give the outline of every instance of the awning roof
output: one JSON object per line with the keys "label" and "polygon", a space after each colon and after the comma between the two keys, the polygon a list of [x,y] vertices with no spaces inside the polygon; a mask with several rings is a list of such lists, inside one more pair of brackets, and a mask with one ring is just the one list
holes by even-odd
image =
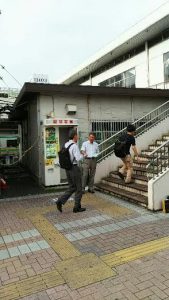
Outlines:
{"label": "awning roof", "polygon": [[35,95],[71,95],[87,95],[110,96],[130,96],[151,97],[160,97],[169,98],[169,90],[150,89],[146,88],[131,88],[111,87],[89,86],[84,86],[80,85],[75,86],[71,85],[45,84],[31,83],[27,82],[29,83],[25,83],[20,92],[15,102],[14,107],[17,108],[17,106],[24,102],[31,101],[31,99],[33,99]]}

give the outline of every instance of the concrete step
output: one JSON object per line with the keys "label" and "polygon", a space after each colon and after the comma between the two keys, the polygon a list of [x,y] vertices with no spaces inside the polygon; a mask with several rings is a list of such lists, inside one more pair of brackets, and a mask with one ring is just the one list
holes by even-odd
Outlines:
{"label": "concrete step", "polygon": [[[143,155],[149,156],[151,159],[153,156],[151,153],[156,149],[151,150],[152,149],[148,149],[146,150],[142,150],[141,153]],[[161,149],[161,153],[165,153],[164,149]],[[154,153],[155,156],[157,156],[157,153]],[[156,147],[157,150],[158,147]]]}
{"label": "concrete step", "polygon": [[129,191],[136,194],[147,196],[148,188],[148,186],[140,184],[133,182],[129,184],[125,183],[124,180],[120,179],[114,178],[110,176],[110,177],[103,178],[101,181],[103,184],[111,185],[110,186],[114,187],[127,191]]}
{"label": "concrete step", "polygon": [[147,154],[144,154],[140,153],[138,157],[140,158],[138,159],[142,159],[140,160],[144,161],[148,163],[151,159],[153,157]]}
{"label": "concrete step", "polygon": [[147,170],[145,166],[144,168],[142,167],[134,166],[133,169],[134,174],[139,175],[141,175],[146,176]]}
{"label": "concrete step", "polygon": [[148,162],[149,161],[142,161],[138,162],[137,160],[133,160],[133,167],[137,167],[144,168],[147,166]]}
{"label": "concrete step", "polygon": [[162,139],[163,138],[165,140],[169,140],[169,135],[163,135]]}
{"label": "concrete step", "polygon": [[153,151],[159,147],[160,146],[154,145],[149,145],[148,149],[152,151]]}
{"label": "concrete step", "polygon": [[128,191],[124,190],[114,187],[110,186],[111,185],[104,184],[100,182],[101,183],[96,184],[95,186],[96,190],[98,190],[105,193],[111,194],[128,201],[136,203],[142,206],[147,206],[148,202],[148,200],[147,196],[142,195],[133,193],[133,192]]}
{"label": "concrete step", "polygon": [[[155,150],[159,147],[160,147],[160,145],[156,145],[158,144],[154,145],[149,145],[148,150],[154,151]],[[165,151],[163,147],[160,151],[163,152]],[[162,142],[161,146],[162,144],[163,144]],[[166,147],[167,147],[167,146],[166,145]]]}
{"label": "concrete step", "polygon": [[151,156],[152,150],[148,149],[144,149],[146,150],[141,150],[141,155],[149,157],[147,156]]}
{"label": "concrete step", "polygon": [[[134,182],[140,184],[147,185],[148,180],[147,176],[140,175],[134,174],[132,175],[132,179],[134,179]],[[110,174],[110,176],[114,177],[112,178],[116,178],[119,179],[120,178],[118,174],[118,171],[112,171]]]}
{"label": "concrete step", "polygon": [[166,142],[168,140],[163,139],[165,140],[156,140],[156,144],[158,147]]}

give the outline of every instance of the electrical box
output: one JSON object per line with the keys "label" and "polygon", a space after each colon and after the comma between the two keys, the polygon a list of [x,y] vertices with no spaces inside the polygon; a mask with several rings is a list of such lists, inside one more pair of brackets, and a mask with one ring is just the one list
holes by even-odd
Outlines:
{"label": "electrical box", "polygon": [[77,106],[72,104],[66,104],[66,110],[67,114],[75,114],[77,111]]}

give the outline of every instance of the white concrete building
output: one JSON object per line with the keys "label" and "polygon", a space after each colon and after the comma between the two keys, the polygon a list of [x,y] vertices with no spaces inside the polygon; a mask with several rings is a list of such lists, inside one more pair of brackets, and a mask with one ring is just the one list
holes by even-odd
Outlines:
{"label": "white concrete building", "polygon": [[80,139],[80,144],[85,141],[90,131],[94,131],[99,142],[103,141],[114,133],[124,128],[127,124],[140,118],[164,103],[169,99],[169,90],[140,89],[130,88],[114,88],[87,86],[72,86],[48,84],[25,83],[18,96],[14,106],[13,119],[18,121],[22,129],[22,153],[24,154],[22,162],[31,172],[36,179],[42,184],[46,186],[64,184],[65,180],[65,172],[57,166],[59,148],[68,140],[68,135],[70,128],[77,127]]}
{"label": "white concrete building", "polygon": [[118,37],[103,49],[90,58],[59,81],[59,83],[69,84],[94,85],[119,87],[128,87],[145,88],[149,87],[156,88],[169,88],[169,1],[158,9],[124,33]]}

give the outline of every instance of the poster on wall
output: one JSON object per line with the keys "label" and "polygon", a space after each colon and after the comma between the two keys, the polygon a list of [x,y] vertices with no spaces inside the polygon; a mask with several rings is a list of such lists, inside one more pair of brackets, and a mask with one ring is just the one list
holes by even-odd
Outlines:
{"label": "poster on wall", "polygon": [[51,141],[55,142],[56,141],[55,128],[53,127],[49,127],[47,128],[46,129],[46,142],[53,142]]}
{"label": "poster on wall", "polygon": [[47,143],[46,146],[46,158],[56,158],[56,143]]}
{"label": "poster on wall", "polygon": [[58,137],[56,137],[56,129],[53,127],[47,127],[45,130],[45,141],[46,159],[55,159],[57,157],[58,149]]}

